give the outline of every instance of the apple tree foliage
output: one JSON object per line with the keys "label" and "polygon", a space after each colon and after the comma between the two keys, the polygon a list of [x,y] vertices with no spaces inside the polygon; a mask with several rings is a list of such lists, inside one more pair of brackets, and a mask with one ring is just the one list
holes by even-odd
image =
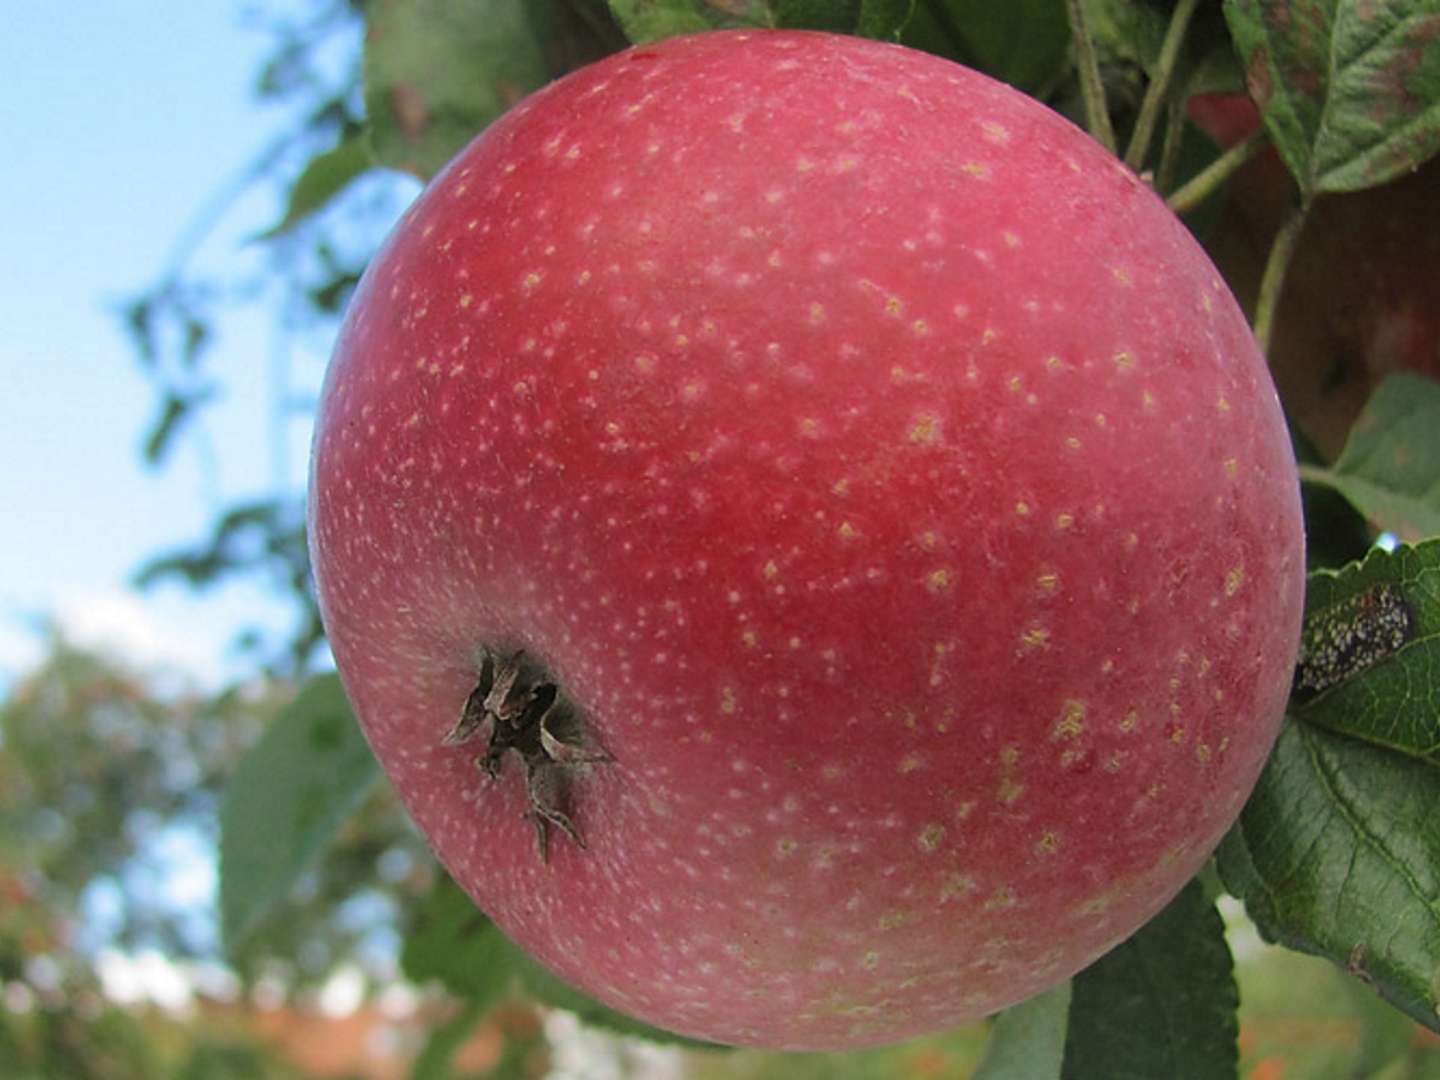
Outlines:
{"label": "apple tree foliage", "polygon": [[[1140,0],[1030,0],[1002,5],[972,0],[697,0],[371,0],[344,8],[365,21],[364,48],[349,85],[305,118],[307,162],[294,169],[285,215],[258,241],[284,254],[310,310],[333,315],[363,264],[365,251],[343,253],[324,229],[376,179],[399,170],[423,180],[513,102],[565,72],[632,43],[720,27],[814,28],[896,41],[946,56],[1015,84],[1086,126],[1157,187],[1203,239],[1246,156],[1271,143],[1294,179],[1291,217],[1269,249],[1254,322],[1265,343],[1296,237],[1316,199],[1338,199],[1411,173],[1440,151],[1440,4],[1435,0]],[[1334,460],[1324,460],[1298,433],[1311,569],[1303,641],[1287,721],[1261,782],[1212,865],[1145,928],[1067,984],[1013,1009],[996,1021],[980,1077],[1234,1077],[1237,1073],[1235,981],[1215,898],[1222,890],[1239,899],[1265,938],[1328,959],[1422,1026],[1440,1028],[1440,753],[1440,384],[1425,376],[1398,373],[1380,384]],[[235,947],[282,909],[296,880],[323,851],[378,778],[333,676],[319,676],[264,734],[230,786],[222,814],[222,928]],[[521,955],[447,880],[415,910],[403,951],[404,970],[415,980],[437,980],[479,1013],[517,988],[602,1026],[635,1033],[636,1024],[578,996]],[[145,364],[170,370],[150,449],[158,457],[206,392],[201,359],[208,325],[176,276],[130,310]],[[148,574],[180,573],[200,583],[254,563],[279,567],[302,598],[304,567],[296,507],[279,503],[240,508],[219,523],[212,543],[156,561]],[[1246,94],[1258,106],[1264,129],[1236,151],[1221,152],[1185,120],[1184,102],[1198,93]],[[294,655],[303,661],[319,638],[313,606],[307,601]],[[439,1031],[433,1059],[456,1037]]]}

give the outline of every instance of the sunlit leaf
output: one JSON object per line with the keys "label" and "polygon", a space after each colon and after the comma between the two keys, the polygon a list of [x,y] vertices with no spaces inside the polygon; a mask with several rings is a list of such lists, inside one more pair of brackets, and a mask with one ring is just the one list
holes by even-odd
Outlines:
{"label": "sunlit leaf", "polygon": [[280,222],[261,235],[266,238],[282,235],[327,206],[356,179],[373,166],[364,137],[354,136],[344,140],[337,146],[315,156],[306,166],[291,188],[286,210]]}
{"label": "sunlit leaf", "polygon": [[996,1020],[983,1058],[971,1080],[1059,1080],[1065,1051],[1068,1014],[1072,997],[1072,983],[1067,980],[1045,992],[1006,1010]]}
{"label": "sunlit leaf", "polygon": [[380,163],[427,179],[505,110],[558,75],[621,44],[607,35],[605,26],[584,18],[562,0],[487,0],[483,3],[456,3],[451,0],[374,0],[368,5],[364,71],[366,109],[370,120],[371,150]]}
{"label": "sunlit leaf", "polygon": [[244,758],[228,786],[221,812],[220,875],[220,910],[222,931],[227,944],[232,946],[255,928],[290,892],[297,880],[371,789],[378,775],[378,766],[353,717],[336,675],[315,677],[271,723],[258,743]]}

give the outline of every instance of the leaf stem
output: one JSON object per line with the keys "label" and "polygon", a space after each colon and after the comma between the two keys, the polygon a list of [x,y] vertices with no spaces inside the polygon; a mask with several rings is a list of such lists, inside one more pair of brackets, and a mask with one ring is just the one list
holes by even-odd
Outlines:
{"label": "leaf stem", "polygon": [[1307,217],[1309,203],[1303,203],[1291,213],[1275,237],[1262,276],[1254,319],[1254,334],[1262,352],[1268,360],[1275,316],[1277,312],[1286,274]]}
{"label": "leaf stem", "polygon": [[1177,99],[1172,101],[1168,110],[1165,133],[1159,162],[1156,169],[1154,184],[1155,190],[1163,192],[1170,189],[1179,160],[1185,127],[1184,100]]}
{"label": "leaf stem", "polygon": [[1077,67],[1085,108],[1089,133],[1109,151],[1115,154],[1117,145],[1107,106],[1096,51],[1088,28],[1082,0],[1066,0]]}
{"label": "leaf stem", "polygon": [[1174,213],[1183,214],[1195,209],[1266,144],[1268,136],[1262,128],[1227,150],[1167,198],[1167,204]]}
{"label": "leaf stem", "polygon": [[1325,487],[1334,487],[1334,482],[1333,474],[1329,468],[1309,463],[1301,462],[1297,466],[1299,476],[1302,482]]}
{"label": "leaf stem", "polygon": [[1125,163],[1137,173],[1142,167],[1176,67],[1184,36],[1200,0],[1178,0],[1164,38],[1154,73],[1147,88],[1125,157]]}

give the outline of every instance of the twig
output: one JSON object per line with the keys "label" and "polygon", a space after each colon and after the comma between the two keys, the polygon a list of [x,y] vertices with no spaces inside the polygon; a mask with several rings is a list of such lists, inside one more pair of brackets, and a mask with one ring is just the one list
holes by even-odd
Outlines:
{"label": "twig", "polygon": [[1227,150],[1199,173],[1169,196],[1166,201],[1171,210],[1177,214],[1187,213],[1200,205],[1259,150],[1266,144],[1267,136],[1262,128]]}
{"label": "twig", "polygon": [[1066,0],[1076,58],[1077,68],[1086,111],[1087,127],[1091,135],[1113,154],[1117,145],[1105,98],[1105,93],[1099,70],[1098,60],[1085,18],[1082,0]]}
{"label": "twig", "polygon": [[1254,323],[1254,334],[1262,352],[1268,359],[1274,322],[1287,272],[1308,213],[1308,203],[1303,203],[1288,218],[1276,236],[1264,269],[1257,301]]}
{"label": "twig", "polygon": [[1147,88],[1125,157],[1126,165],[1138,172],[1144,164],[1154,129],[1164,103],[1189,23],[1200,0],[1178,0],[1164,38],[1153,76]]}

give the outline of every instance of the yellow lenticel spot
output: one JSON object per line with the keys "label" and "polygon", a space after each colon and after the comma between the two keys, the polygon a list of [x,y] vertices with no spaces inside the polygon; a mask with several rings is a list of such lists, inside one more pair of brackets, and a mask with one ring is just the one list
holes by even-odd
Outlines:
{"label": "yellow lenticel spot", "polygon": [[1027,650],[1048,648],[1050,634],[1048,630],[1036,627],[1024,631],[1021,636],[1022,647]]}
{"label": "yellow lenticel spot", "polygon": [[1048,831],[1043,833],[1035,845],[1036,852],[1042,854],[1052,854],[1059,849],[1060,843],[1058,835],[1052,831]]}
{"label": "yellow lenticel spot", "polygon": [[1244,579],[1244,565],[1237,565],[1229,570],[1226,575],[1224,588],[1226,596],[1234,596],[1242,586]]}
{"label": "yellow lenticel spot", "polygon": [[769,560],[764,565],[762,569],[763,576],[768,580],[773,580],[779,575],[779,569],[774,560]]}
{"label": "yellow lenticel spot", "polygon": [[937,441],[939,432],[939,419],[932,415],[926,414],[918,418],[912,425],[908,433],[909,440],[914,443],[928,444]]}
{"label": "yellow lenticel spot", "polygon": [[932,823],[925,826],[919,835],[917,841],[920,848],[927,853],[934,852],[939,846],[946,832],[945,827],[938,823]]}
{"label": "yellow lenticel spot", "polygon": [[853,539],[859,535],[859,532],[850,522],[846,521],[841,523],[837,530],[838,535],[845,540]]}
{"label": "yellow lenticel spot", "polygon": [[1072,739],[1083,733],[1087,707],[1085,702],[1073,699],[1069,699],[1064,704],[1061,715],[1052,732],[1052,740]]}
{"label": "yellow lenticel spot", "polygon": [[1037,584],[1041,591],[1048,593],[1053,593],[1058,588],[1058,574],[1054,572],[1041,573],[1037,579]]}
{"label": "yellow lenticel spot", "polygon": [[951,583],[951,575],[948,569],[939,569],[930,573],[926,579],[926,588],[933,593],[937,593],[947,588]]}
{"label": "yellow lenticel spot", "polygon": [[946,901],[973,891],[977,886],[974,878],[969,875],[955,873],[946,878],[941,887],[940,900]]}
{"label": "yellow lenticel spot", "polygon": [[990,911],[1014,907],[1016,903],[1015,893],[1010,888],[1001,886],[985,901],[984,910]]}
{"label": "yellow lenticel spot", "polygon": [[1066,530],[1073,526],[1075,520],[1074,515],[1066,512],[1055,515],[1054,523],[1057,530]]}
{"label": "yellow lenticel spot", "polygon": [[1001,145],[1008,143],[1010,138],[1010,133],[1004,125],[994,121],[985,121],[980,124],[982,132],[987,141]]}
{"label": "yellow lenticel spot", "polygon": [[1116,366],[1124,370],[1129,370],[1135,368],[1137,362],[1133,354],[1127,351],[1123,351],[1115,355],[1113,359]]}
{"label": "yellow lenticel spot", "polygon": [[1028,516],[1031,508],[1027,502],[1023,501],[1020,501],[1015,504],[1015,513],[1019,516]]}
{"label": "yellow lenticel spot", "polygon": [[720,709],[722,713],[729,715],[736,711],[736,696],[733,687],[727,687],[722,688]]}

